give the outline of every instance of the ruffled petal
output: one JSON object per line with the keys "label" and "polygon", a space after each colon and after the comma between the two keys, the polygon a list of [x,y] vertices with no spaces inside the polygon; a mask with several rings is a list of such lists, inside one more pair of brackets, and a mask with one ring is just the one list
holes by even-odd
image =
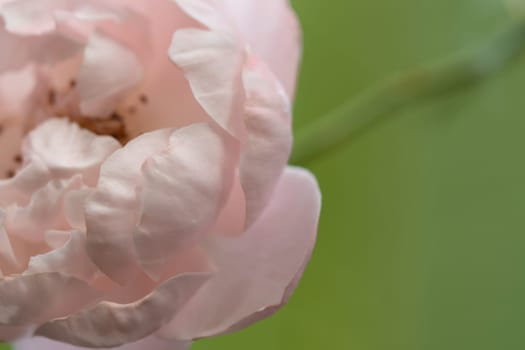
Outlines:
{"label": "ruffled petal", "polygon": [[[131,343],[115,348],[110,348],[113,350],[146,350],[144,349],[153,350],[187,350],[191,347],[191,342],[166,341],[154,336],[151,336],[137,342]],[[35,337],[31,338],[27,338],[19,341],[14,344],[13,350],[73,350],[90,349],[83,347],[79,347],[64,343],[55,341],[42,337]],[[0,330],[0,335],[1,334],[1,327]]]}
{"label": "ruffled petal", "polygon": [[108,158],[101,168],[99,181],[95,193],[86,200],[85,210],[89,255],[100,269],[115,281],[124,284],[135,275],[138,268],[133,243],[133,233],[137,223],[140,205],[136,191],[140,185],[142,180],[141,167],[146,160],[154,155],[163,151],[168,148],[169,140],[172,130],[164,129],[139,136]]}
{"label": "ruffled petal", "polygon": [[113,347],[139,340],[151,334],[169,321],[194,294],[211,276],[206,273],[188,274],[175,277],[167,281],[157,288],[148,296],[131,304],[124,305],[106,302],[100,303],[94,307],[66,317],[48,322],[37,329],[36,334],[78,346],[97,347]]}
{"label": "ruffled petal", "polygon": [[50,229],[59,229],[68,227],[63,212],[64,196],[70,191],[80,188],[82,184],[81,177],[78,175],[68,180],[52,180],[44,187],[34,193],[28,206],[22,207],[13,206],[8,209],[5,226],[10,235],[23,239],[29,242],[38,243],[44,242],[45,238],[45,232]]}
{"label": "ruffled petal", "polygon": [[[30,259],[28,267],[23,275],[29,275],[41,273],[47,273],[58,272],[67,276],[71,276],[87,282],[91,281],[97,271],[96,267],[87,256],[85,244],[85,234],[78,231],[73,231],[69,232],[63,232],[64,238],[68,239],[63,247],[61,247],[44,254],[34,256]],[[55,231],[55,234],[59,232]]]}
{"label": "ruffled petal", "polygon": [[195,124],[176,131],[170,136],[169,149],[148,159],[143,165],[143,183],[140,190],[141,204],[141,217],[134,237],[136,250],[140,265],[154,277],[158,272],[157,268],[162,268],[166,262],[183,249],[195,244],[196,240],[209,229],[210,225],[214,223],[230,192],[239,155],[239,144],[230,136],[209,124]]}
{"label": "ruffled petal", "polygon": [[0,281],[0,311],[0,325],[16,326],[33,325],[52,319],[65,316],[83,307],[97,298],[99,294],[83,281],[57,272],[8,277]]}
{"label": "ruffled petal", "polygon": [[245,192],[246,200],[246,228],[254,223],[270,199],[276,184],[288,161],[292,143],[291,116],[291,107],[288,99],[280,84],[264,64],[252,55],[245,66],[243,73],[244,86],[246,93],[245,112],[245,121],[248,132],[248,142],[243,148],[240,167],[240,175],[242,186]]}
{"label": "ruffled petal", "polygon": [[20,264],[11,243],[11,240],[5,229],[5,213],[0,210],[0,277],[3,277],[3,275],[11,273],[11,271],[16,271],[20,268]]}
{"label": "ruffled petal", "polygon": [[101,165],[107,157],[120,148],[118,141],[111,137],[107,136],[99,136],[85,129],[81,129],[77,124],[70,122],[66,119],[51,119],[43,123],[29,134],[25,141],[24,148],[24,158],[29,162],[38,157],[47,167],[54,177],[63,178],[68,178],[75,174],[82,174],[85,183],[89,185],[94,185],[97,181],[99,170]]}
{"label": "ruffled petal", "polygon": [[1,181],[0,179],[0,206],[4,207],[12,204],[23,205],[27,205],[34,192],[43,187],[49,180],[51,176],[47,167],[41,159],[33,159],[17,173],[15,177],[7,180]]}
{"label": "ruffled petal", "polygon": [[0,41],[2,44],[2,51],[10,53],[0,55],[0,73],[21,68],[31,63],[36,63],[49,64],[64,60],[80,52],[83,47],[83,42],[55,33],[52,33],[40,36],[19,36],[6,31],[2,18],[0,18]]}
{"label": "ruffled petal", "polygon": [[215,122],[231,134],[241,140],[245,138],[246,131],[242,118],[242,105],[244,98],[241,75],[242,68],[245,58],[244,48],[236,37],[230,33],[218,30],[207,30],[191,28],[189,29],[182,29],[175,32],[169,52],[170,58],[184,73],[189,82],[195,97],[202,107]]}
{"label": "ruffled petal", "polygon": [[[239,31],[250,45],[253,52],[265,62],[279,79],[285,88],[290,98],[294,97],[298,67],[301,55],[301,30],[296,16],[290,5],[288,0],[246,0],[242,1],[234,0],[218,0],[224,10],[235,23]],[[264,25],[255,25],[263,19]]]}
{"label": "ruffled petal", "polygon": [[129,90],[141,81],[142,77],[142,65],[134,53],[129,49],[113,40],[101,33],[94,33],[90,38],[84,51],[84,59],[79,71],[78,80],[78,89],[81,99],[81,103],[80,107],[83,115],[94,116],[108,116],[113,112],[117,104]]}
{"label": "ruffled petal", "polygon": [[180,128],[196,122],[209,122],[211,119],[196,100],[181,70],[176,67],[167,55],[174,31],[194,23],[172,0],[133,1],[121,0],[111,0],[117,4],[127,7],[138,15],[131,18],[128,25],[109,23],[98,26],[105,34],[132,50],[143,64],[144,76],[141,84],[136,87],[118,107],[118,112],[126,121],[126,130],[129,136],[135,137],[145,132],[166,128]]}
{"label": "ruffled petal", "polygon": [[257,312],[259,317],[267,316],[263,311],[281,306],[286,301],[296,284],[315,243],[320,206],[320,194],[315,178],[305,170],[288,167],[278,184],[274,196],[267,209],[260,218],[244,235],[232,238],[223,236],[212,236],[207,248],[217,267],[217,273],[190,301],[179,315],[160,331],[159,335],[167,338],[180,339],[191,339],[216,335],[235,327]]}

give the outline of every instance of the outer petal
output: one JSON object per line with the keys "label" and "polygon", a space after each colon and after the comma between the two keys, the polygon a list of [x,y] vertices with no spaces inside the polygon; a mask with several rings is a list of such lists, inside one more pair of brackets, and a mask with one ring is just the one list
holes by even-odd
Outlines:
{"label": "outer petal", "polygon": [[56,272],[10,277],[0,281],[0,311],[0,325],[19,326],[37,324],[58,317],[63,317],[93,301],[99,295],[84,282]]}
{"label": "outer petal", "polygon": [[[191,342],[166,341],[154,336],[151,336],[137,342],[124,345],[116,348],[111,349],[116,350],[186,350],[190,348]],[[90,348],[79,347],[68,344],[55,341],[42,337],[36,337],[32,338],[29,338],[19,341],[14,344],[14,350],[75,350],[88,349]]]}
{"label": "outer petal", "polygon": [[191,339],[216,335],[229,330],[257,312],[262,317],[266,316],[262,310],[282,305],[289,296],[310,255],[315,242],[320,205],[320,195],[315,178],[304,170],[290,167],[284,174],[276,189],[275,195],[267,210],[246,234],[232,239],[222,236],[213,236],[207,247],[217,265],[217,274],[190,301],[181,313],[159,333],[162,337],[178,339]]}
{"label": "outer petal", "polygon": [[235,22],[240,32],[256,54],[266,63],[277,76],[285,88],[289,96],[293,98],[295,89],[297,72],[301,54],[301,31],[296,17],[287,0],[245,0],[241,1],[235,0],[217,0]]}
{"label": "outer petal", "polygon": [[206,112],[222,127],[237,138],[243,139],[245,135],[245,129],[241,119],[243,96],[241,77],[241,72],[244,61],[244,50],[237,40],[228,33],[196,29],[184,29],[175,32],[169,53],[170,57],[184,72],[191,86],[193,93]]}
{"label": "outer petal", "polygon": [[51,321],[38,328],[35,334],[45,336],[49,338],[66,342],[79,346],[98,347],[114,347],[130,342],[137,341],[149,335],[168,322],[193,295],[209,278],[211,274],[203,273],[182,275],[173,278],[164,283],[143,299],[131,304],[124,305],[105,302],[99,304],[92,308],[64,318]]}
{"label": "outer petal", "polygon": [[248,141],[243,149],[240,168],[240,178],[246,197],[246,228],[254,223],[268,202],[273,192],[275,186],[287,163],[292,145],[291,116],[291,108],[288,98],[277,80],[264,64],[252,55],[245,66],[243,74],[244,87],[246,92],[245,112],[245,120],[248,132]]}
{"label": "outer petal", "polygon": [[193,244],[215,221],[230,192],[239,154],[239,145],[235,140],[218,128],[214,128],[211,124],[195,124],[175,131],[171,136],[169,147],[166,151],[152,157],[143,166],[143,183],[140,190],[141,202],[141,215],[139,224],[134,236],[136,250],[140,264],[147,271],[155,275],[156,267],[161,267],[173,256]]}
{"label": "outer petal", "polygon": [[141,168],[146,159],[167,149],[172,130],[166,129],[145,134],[133,140],[124,147],[108,158],[101,168],[100,179],[95,193],[86,201],[86,220],[89,254],[95,263],[103,272],[116,281],[124,284],[137,272],[136,256],[133,243],[133,234],[138,218],[140,204],[136,192],[141,183]]}

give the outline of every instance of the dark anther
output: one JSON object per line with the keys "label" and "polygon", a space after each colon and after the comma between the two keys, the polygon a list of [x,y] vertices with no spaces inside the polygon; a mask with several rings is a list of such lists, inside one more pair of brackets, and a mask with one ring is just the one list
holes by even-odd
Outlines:
{"label": "dark anther", "polygon": [[142,104],[147,104],[149,99],[148,98],[145,94],[141,94],[139,97],[140,102],[144,103]]}
{"label": "dark anther", "polygon": [[8,178],[13,178],[15,175],[16,174],[14,170],[11,169],[7,171],[6,174]]}
{"label": "dark anther", "polygon": [[70,80],[70,86],[71,88],[75,88],[77,84],[76,80],[75,79],[71,79],[73,80]]}
{"label": "dark anther", "polygon": [[23,159],[21,155],[19,154],[14,157],[14,161],[17,163],[22,163]]}
{"label": "dark anther", "polygon": [[111,114],[111,119],[114,120],[118,121],[122,121],[122,119],[123,119],[121,115],[116,112],[115,112]]}
{"label": "dark anther", "polygon": [[56,92],[54,90],[50,90],[48,93],[48,102],[50,105],[54,105],[56,102]]}

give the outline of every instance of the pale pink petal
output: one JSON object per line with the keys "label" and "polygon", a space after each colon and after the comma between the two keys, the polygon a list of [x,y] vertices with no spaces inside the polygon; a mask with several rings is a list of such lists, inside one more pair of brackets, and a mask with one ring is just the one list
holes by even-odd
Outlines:
{"label": "pale pink petal", "polygon": [[44,254],[34,256],[30,259],[28,267],[23,275],[28,275],[49,272],[58,272],[67,276],[71,276],[87,282],[91,281],[97,271],[96,267],[87,256],[85,242],[85,234],[78,231],[71,231],[69,234],[69,239],[63,247],[56,249]]}
{"label": "pale pink petal", "polygon": [[50,321],[37,329],[36,334],[56,340],[67,342],[77,346],[100,347],[114,347],[130,342],[137,341],[151,334],[160,327],[168,322],[205,282],[209,280],[210,274],[202,273],[200,274],[187,274],[172,278],[157,288],[148,296],[131,304],[124,305],[105,302],[98,304],[94,307],[61,319]]}
{"label": "pale pink petal", "polygon": [[79,189],[82,184],[80,174],[68,180],[53,180],[41,189],[34,193],[27,207],[23,207],[13,206],[8,208],[5,226],[10,235],[16,236],[30,242],[37,243],[45,241],[45,232],[50,229],[56,229],[67,228],[67,223],[63,214],[63,208],[64,198],[67,193],[72,190]]}
{"label": "pale pink petal", "polygon": [[9,52],[9,54],[0,55],[0,73],[10,70],[15,70],[24,67],[33,62],[45,64],[49,64],[57,62],[73,56],[81,50],[83,46],[81,42],[53,32],[42,36],[19,36],[6,31],[3,25],[3,21],[0,17],[0,40],[3,52]]}
{"label": "pale pink petal", "polygon": [[292,143],[291,116],[291,107],[288,99],[280,84],[264,64],[252,55],[243,70],[243,80],[246,93],[245,112],[245,121],[248,132],[248,142],[243,148],[240,167],[240,178],[246,197],[246,228],[254,223],[270,199],[274,188],[288,161]]}
{"label": "pale pink petal", "polygon": [[85,129],[80,128],[77,124],[71,122],[66,119],[52,119],[43,123],[29,134],[25,141],[24,148],[24,159],[31,161],[36,158],[41,159],[48,168],[52,175],[61,178],[67,178],[78,173],[82,174],[86,184],[93,185],[96,183],[100,166],[107,157],[121,147],[118,141],[109,136],[99,136]]}
{"label": "pale pink petal", "polygon": [[209,122],[211,119],[196,100],[182,71],[175,66],[167,54],[174,32],[182,27],[186,27],[195,23],[171,0],[130,1],[126,0],[114,0],[123,6],[128,6],[143,17],[142,22],[135,21],[133,26],[124,26],[117,24],[103,25],[104,32],[119,42],[123,43],[134,51],[144,65],[144,80],[128,97],[119,108],[119,113],[126,118],[126,128],[130,136],[134,137],[144,132],[165,128],[180,128],[196,122]]}
{"label": "pale pink petal", "polygon": [[78,80],[78,89],[81,99],[81,110],[84,115],[101,117],[110,115],[114,110],[117,104],[125,95],[129,90],[141,81],[142,77],[142,65],[134,53],[129,49],[101,33],[95,33],[90,37],[84,52],[84,59],[79,71]]}
{"label": "pale pink petal", "polygon": [[57,30],[60,26],[60,22],[70,16],[78,20],[91,21],[101,21],[105,20],[120,21],[125,17],[126,13],[121,8],[117,8],[106,2],[95,0],[17,0],[15,1],[9,1],[4,4],[0,4],[0,15],[6,20],[6,29],[11,32],[22,35],[42,35]]}
{"label": "pale pink petal", "polygon": [[13,248],[11,242],[11,240],[5,229],[5,213],[0,209],[0,277],[11,272],[19,269],[20,265]]}
{"label": "pale pink petal", "polygon": [[290,5],[288,0],[219,0],[225,11],[234,21],[239,31],[250,45],[255,54],[265,62],[279,79],[285,88],[289,96],[293,98],[296,85],[296,79],[301,53],[301,30],[297,18]]}
{"label": "pale pink petal", "polygon": [[[256,223],[243,235],[235,237],[212,236],[208,246],[209,251],[217,266],[217,273],[190,301],[171,323],[162,329],[159,334],[163,337],[177,339],[190,339],[211,336],[227,331],[254,314],[283,303],[289,296],[292,287],[297,283],[298,275],[302,271],[315,243],[320,206],[320,193],[314,177],[306,171],[298,168],[288,168],[278,184],[274,196],[267,209]],[[265,316],[262,312],[259,316]]]}
{"label": "pale pink petal", "polygon": [[0,281],[0,311],[0,325],[19,326],[37,324],[52,319],[65,316],[93,301],[99,295],[84,282],[72,277],[55,272],[8,277]]}
{"label": "pale pink petal", "polygon": [[[150,336],[139,341],[131,343],[115,348],[110,348],[113,350],[187,350],[191,347],[191,342],[166,341],[154,336]],[[13,350],[83,350],[89,349],[91,348],[79,347],[65,343],[55,341],[42,337],[35,337],[31,338],[27,338],[19,341],[14,344]],[[0,335],[2,335],[0,327]]]}
{"label": "pale pink petal", "polygon": [[64,200],[64,214],[67,221],[70,226],[75,229],[85,232],[86,228],[85,221],[85,216],[84,205],[87,199],[95,190],[91,188],[83,187],[83,188],[76,190],[71,191],[66,194]]}
{"label": "pale pink petal", "polygon": [[140,204],[136,192],[142,180],[141,168],[146,159],[168,148],[169,140],[172,130],[164,129],[139,136],[108,158],[101,168],[100,177],[95,193],[87,200],[85,205],[89,255],[101,270],[115,281],[124,284],[136,274],[137,267],[133,241],[133,232],[137,223]]}
{"label": "pale pink petal", "polygon": [[239,144],[232,137],[210,124],[195,124],[175,131],[171,136],[168,150],[149,158],[143,165],[143,183],[140,190],[141,204],[141,216],[134,238],[139,262],[145,270],[155,275],[156,267],[161,267],[174,255],[194,244],[200,235],[204,234],[215,221],[230,192],[239,155]]}
{"label": "pale pink petal", "polygon": [[244,49],[237,39],[228,33],[191,28],[179,30],[175,32],[169,52],[170,57],[177,66],[183,70],[189,82],[195,97],[212,119],[231,134],[240,139],[244,139],[246,131],[242,119],[242,103],[244,99],[241,77],[241,72],[244,61]]}
{"label": "pale pink petal", "polygon": [[25,166],[17,173],[15,177],[7,180],[0,180],[0,206],[5,206],[13,204],[22,205],[27,205],[34,192],[43,187],[49,180],[51,176],[47,167],[41,159],[33,159],[30,163]]}
{"label": "pale pink petal", "polygon": [[224,15],[223,9],[219,1],[211,0],[174,0],[182,10],[205,27],[212,30],[216,30],[224,32],[228,32],[233,34],[234,28]]}
{"label": "pale pink petal", "polygon": [[237,175],[234,181],[232,190],[227,201],[214,225],[210,230],[211,234],[226,235],[237,235],[242,233],[245,231],[246,209],[246,204],[245,195],[240,182],[239,176]]}

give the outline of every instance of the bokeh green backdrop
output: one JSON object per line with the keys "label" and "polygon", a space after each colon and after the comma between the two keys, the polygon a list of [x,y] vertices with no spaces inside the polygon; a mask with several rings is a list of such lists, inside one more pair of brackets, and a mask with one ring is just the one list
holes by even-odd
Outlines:
{"label": "bokeh green backdrop", "polygon": [[[197,342],[194,350],[355,350],[362,350],[525,349],[525,170],[523,152],[525,148],[525,56],[518,62],[494,78],[468,90],[423,103],[319,160],[306,164],[318,177],[324,197],[318,244],[304,278],[290,304],[274,317],[240,333]],[[388,75],[443,56],[479,42],[510,20],[501,0],[295,0],[294,4],[304,28],[304,59],[295,110],[295,126],[297,130]]]}
{"label": "bokeh green backdrop", "polygon": [[[197,342],[194,350],[325,350],[442,350],[525,349],[525,56],[504,72],[474,88],[420,104],[320,160],[306,164],[318,177],[324,197],[318,244],[303,280],[288,306],[274,317],[238,334]],[[304,28],[304,59],[295,110],[296,131],[361,91],[390,75],[482,42],[510,20],[501,0],[295,0],[294,4]]]}

